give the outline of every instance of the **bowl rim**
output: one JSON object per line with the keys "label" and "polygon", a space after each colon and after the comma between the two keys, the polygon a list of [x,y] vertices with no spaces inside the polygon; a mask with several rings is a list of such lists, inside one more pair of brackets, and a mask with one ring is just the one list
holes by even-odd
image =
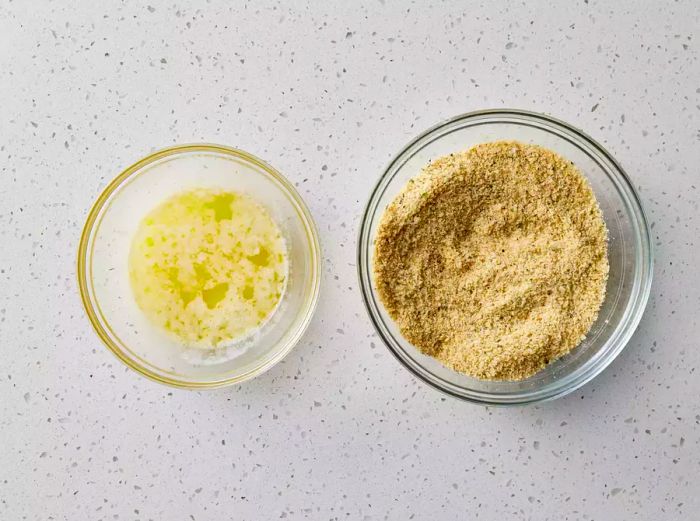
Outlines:
{"label": "bowl rim", "polygon": [[[320,293],[321,275],[321,250],[317,227],[309,209],[302,197],[288,179],[272,166],[256,156],[243,150],[229,146],[211,143],[187,143],[158,149],[125,168],[102,190],[91,206],[82,229],[77,251],[77,267],[76,274],[81,301],[92,327],[104,345],[126,366],[149,379],[175,388],[200,390],[219,388],[243,382],[264,373],[284,358],[298,342],[308,327],[316,309]],[[263,364],[241,375],[207,382],[182,380],[161,374],[145,366],[126,354],[112,339],[101,323],[89,287],[88,271],[90,264],[91,252],[88,248],[102,212],[116,191],[148,165],[164,158],[191,152],[210,152],[226,155],[252,164],[260,168],[265,175],[271,177],[296,206],[299,215],[303,222],[307,238],[307,246],[311,253],[311,280],[309,294],[302,307],[304,311],[302,320],[292,335],[278,352]]]}
{"label": "bowl rim", "polygon": [[[358,233],[357,253],[357,272],[363,303],[375,330],[384,344],[399,362],[417,378],[438,391],[461,400],[487,406],[515,406],[537,403],[562,397],[580,388],[604,370],[621,352],[638,326],[649,298],[653,272],[654,253],[648,219],[638,193],[625,170],[603,146],[583,131],[566,122],[542,113],[518,109],[499,108],[473,111],[460,114],[437,123],[410,140],[387,164],[371,192],[363,212]],[[633,207],[631,212],[636,231],[635,250],[636,263],[641,260],[638,276],[632,285],[638,289],[632,296],[620,323],[628,321],[606,356],[593,358],[594,363],[582,366],[577,378],[567,382],[565,377],[560,379],[564,384],[520,392],[511,396],[506,393],[497,394],[469,389],[452,384],[450,389],[427,376],[435,376],[417,362],[410,363],[407,359],[412,359],[385,337],[384,322],[374,308],[377,304],[373,296],[371,268],[369,257],[372,241],[370,234],[371,222],[374,214],[378,209],[378,199],[401,166],[421,147],[416,147],[425,139],[444,128],[458,122],[491,117],[512,117],[519,120],[512,123],[528,124],[539,123],[538,128],[563,139],[552,130],[557,128],[571,134],[579,141],[593,148],[612,168],[617,176],[616,181],[622,184]],[[467,394],[457,392],[452,388],[458,388]]]}

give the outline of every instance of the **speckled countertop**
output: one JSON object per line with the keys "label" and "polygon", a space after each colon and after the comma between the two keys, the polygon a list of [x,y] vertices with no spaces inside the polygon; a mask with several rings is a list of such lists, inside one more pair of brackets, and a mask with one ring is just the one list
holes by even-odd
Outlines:
{"label": "speckled countertop", "polygon": [[[700,510],[700,326],[700,274],[696,265],[700,249],[700,5],[696,1],[542,2],[463,4],[459,2],[319,2],[292,8],[274,3],[194,2],[30,2],[0,1],[0,488],[0,520],[322,519],[507,519],[691,519]],[[356,279],[355,246],[359,216],[370,190],[389,158],[415,134],[443,119],[468,110],[511,106],[545,112],[575,124],[605,144],[629,172],[647,207],[656,249],[655,281],[643,322],[622,355],[596,380],[564,399],[526,408],[490,409],[447,398],[410,377],[378,340],[363,309]],[[317,219],[325,255],[323,290],[317,315],[303,340],[285,361],[251,383],[211,392],[180,392],[148,381],[123,367],[98,341],[81,309],[75,282],[75,254],[80,230],[91,202],[119,170],[155,148],[199,140],[240,146],[270,161],[296,184]]]}

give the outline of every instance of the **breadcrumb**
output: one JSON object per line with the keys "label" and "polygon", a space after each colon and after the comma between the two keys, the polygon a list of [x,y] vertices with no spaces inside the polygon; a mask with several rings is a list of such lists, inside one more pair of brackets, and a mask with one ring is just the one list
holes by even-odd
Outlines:
{"label": "breadcrumb", "polygon": [[480,144],[466,151],[439,158],[429,164],[404,187],[382,215],[375,243],[374,275],[379,297],[407,340],[423,352],[456,371],[485,380],[519,380],[527,378],[580,344],[594,322],[605,295],[608,272],[606,224],[589,183],[570,161],[543,147],[509,141]]}

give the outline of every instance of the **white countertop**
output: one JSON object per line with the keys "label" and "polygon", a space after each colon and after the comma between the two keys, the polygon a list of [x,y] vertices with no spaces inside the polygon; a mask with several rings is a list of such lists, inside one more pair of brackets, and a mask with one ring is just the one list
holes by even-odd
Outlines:
{"label": "white countertop", "polygon": [[[0,519],[84,520],[245,519],[507,519],[690,519],[700,510],[700,361],[698,311],[700,304],[700,51],[700,4],[696,2],[525,2],[499,9],[497,1],[463,6],[461,2],[318,2],[313,6],[223,2],[67,2],[31,3],[7,0],[0,3],[0,472]],[[370,191],[387,162],[411,137],[441,120],[468,110],[511,107],[548,113],[578,126],[603,143],[627,170],[639,190],[653,227],[656,261],[652,295],[641,325],[624,352],[601,376],[568,397],[542,405],[510,409],[483,408],[443,396],[412,377],[378,340],[366,315],[358,289],[354,252],[359,218]],[[198,140],[233,145],[263,157],[292,179],[308,203],[318,224],[325,258],[321,301],[311,327],[294,351],[268,373],[240,386],[209,392],[189,392],[162,387],[127,369],[101,345],[83,313],[75,282],[76,247],[83,221],[94,198],[120,170],[157,147]]]}

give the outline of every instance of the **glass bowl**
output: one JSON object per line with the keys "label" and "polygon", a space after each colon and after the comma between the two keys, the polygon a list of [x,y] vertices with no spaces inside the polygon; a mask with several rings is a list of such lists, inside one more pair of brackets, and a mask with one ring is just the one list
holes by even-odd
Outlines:
{"label": "glass bowl", "polygon": [[[243,381],[260,374],[282,359],[298,341],[310,321],[319,295],[320,275],[320,248],[317,232],[308,208],[292,185],[274,168],[252,155],[237,149],[211,144],[192,144],[172,147],[155,152],[129,167],[113,180],[98,198],[88,216],[79,245],[77,272],[80,292],[88,317],[101,340],[127,366],[156,381],[178,387],[197,389],[219,387]],[[132,238],[141,219],[162,200],[174,194],[192,188],[212,188],[237,191],[251,196],[266,208],[279,226],[286,240],[289,262],[289,271],[286,290],[275,313],[256,334],[228,352],[231,356],[192,355],[193,349],[188,349],[150,323],[137,306],[131,290],[128,272],[128,255]]]}
{"label": "glass bowl", "polygon": [[[648,224],[638,196],[631,182],[620,166],[601,145],[571,125],[544,115],[515,110],[488,110],[461,115],[432,127],[414,139],[390,162],[372,193],[361,223],[358,248],[358,270],[362,295],[370,317],[380,337],[402,364],[421,380],[450,395],[473,402],[491,405],[526,404],[560,397],[580,387],[601,372],[623,349],[639,322],[649,295],[652,275],[652,249]],[[610,269],[606,295],[597,319],[584,341],[567,355],[551,363],[535,375],[522,381],[485,381],[464,375],[447,368],[431,357],[424,355],[403,337],[378,298],[372,275],[375,234],[383,211],[409,179],[414,178],[431,159],[467,149],[476,144],[498,140],[512,140],[539,145],[551,149],[574,162],[590,183],[600,205],[609,233],[608,254]]]}

